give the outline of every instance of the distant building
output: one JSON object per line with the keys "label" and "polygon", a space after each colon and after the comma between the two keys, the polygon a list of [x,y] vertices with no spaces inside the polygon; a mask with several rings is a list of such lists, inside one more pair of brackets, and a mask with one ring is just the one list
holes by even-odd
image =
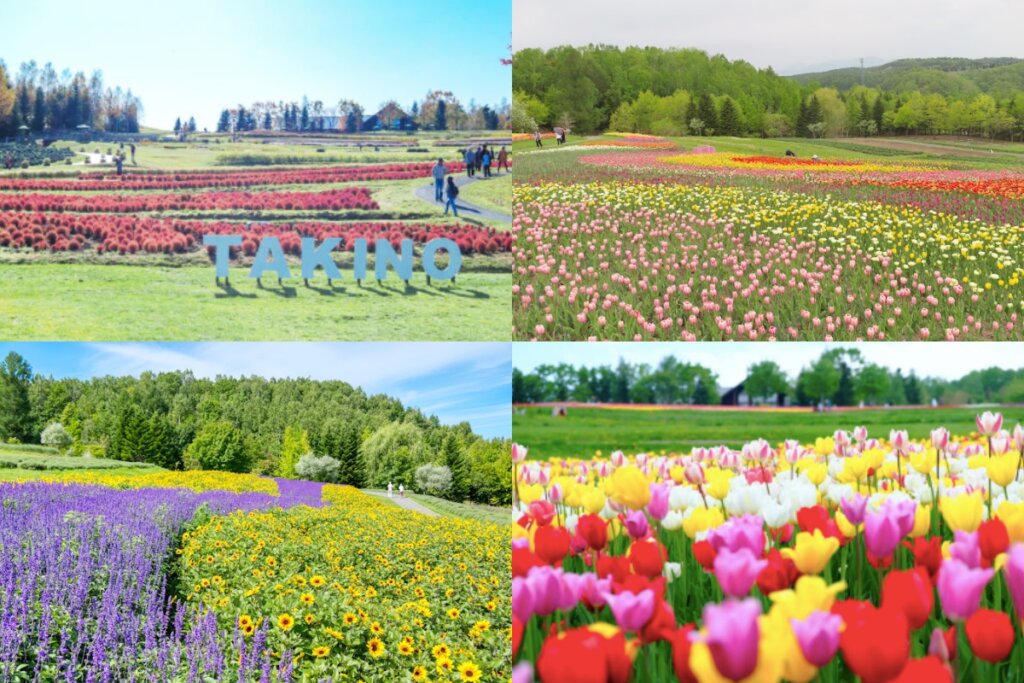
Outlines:
{"label": "distant building", "polygon": [[766,401],[760,397],[753,399],[745,392],[745,381],[731,388],[727,387],[719,387],[719,392],[721,397],[720,404],[724,406],[763,406],[786,407],[791,405],[791,400],[787,393],[783,392],[779,392],[775,397],[775,401]]}
{"label": "distant building", "polygon": [[389,102],[377,112],[363,120],[361,130],[365,132],[387,130],[415,130],[416,124],[412,117],[393,102]]}

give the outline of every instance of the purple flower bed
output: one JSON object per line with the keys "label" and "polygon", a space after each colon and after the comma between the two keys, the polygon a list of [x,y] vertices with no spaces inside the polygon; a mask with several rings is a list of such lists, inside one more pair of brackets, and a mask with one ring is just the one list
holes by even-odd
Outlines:
{"label": "purple flower bed", "polygon": [[286,508],[298,505],[306,505],[312,507],[323,507],[326,503],[321,499],[323,484],[319,482],[278,478],[273,478],[278,487],[279,497],[276,502],[282,507]]}
{"label": "purple flower bed", "polygon": [[[218,631],[215,615],[200,612],[173,599],[174,588],[169,570],[179,536],[202,508],[213,514],[266,508],[277,504],[277,498],[263,494],[216,492],[196,493],[179,489],[147,489],[123,491],[88,485],[32,483],[0,484],[0,680],[85,682],[249,680],[288,681],[292,674],[265,657],[265,629],[248,638]],[[290,662],[289,652],[280,661]]]}

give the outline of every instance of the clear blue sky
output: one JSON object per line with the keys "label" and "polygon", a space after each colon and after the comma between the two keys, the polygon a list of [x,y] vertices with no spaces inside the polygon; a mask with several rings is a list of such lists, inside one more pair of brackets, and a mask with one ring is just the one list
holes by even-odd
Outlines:
{"label": "clear blue sky", "polygon": [[159,372],[189,369],[199,377],[255,375],[270,378],[300,377],[343,380],[371,394],[382,393],[399,398],[406,406],[414,406],[450,425],[468,420],[476,433],[489,438],[511,436],[511,343],[428,342],[402,343],[71,343],[43,343],[0,343],[0,359],[13,350],[27,359],[36,374],[86,379],[103,375],[136,376],[145,371]]}
{"label": "clear blue sky", "polygon": [[22,61],[52,62],[57,72],[102,69],[107,84],[129,87],[143,100],[145,125],[170,129],[176,116],[195,116],[200,129],[214,127],[221,108],[264,100],[300,100],[303,95],[332,105],[345,96],[371,110],[392,97],[406,107],[434,89],[451,90],[462,103],[497,104],[511,95],[511,67],[500,65],[511,39],[511,0],[391,0],[387,2],[339,0],[291,0],[287,3],[262,0],[175,0],[171,2],[35,0],[20,2],[4,0],[0,5],[0,25],[3,29],[0,57],[14,73]]}

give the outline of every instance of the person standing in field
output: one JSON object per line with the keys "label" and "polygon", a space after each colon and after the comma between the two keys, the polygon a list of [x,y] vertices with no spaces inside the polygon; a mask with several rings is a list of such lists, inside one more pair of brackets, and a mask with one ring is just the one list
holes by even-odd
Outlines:
{"label": "person standing in field", "polygon": [[444,215],[447,217],[449,208],[451,208],[455,216],[458,216],[456,201],[459,191],[454,181],[454,176],[449,175],[447,179],[447,202],[446,202]]}
{"label": "person standing in field", "polygon": [[491,150],[485,146],[483,150],[482,158],[483,170],[483,174],[485,178],[491,177],[491,173],[492,155]]}
{"label": "person standing in field", "polygon": [[475,151],[474,158],[475,172],[481,172],[482,170],[483,146],[478,146]]}
{"label": "person standing in field", "polygon": [[539,129],[534,132],[535,147],[542,147],[542,137],[540,132]]}
{"label": "person standing in field", "polygon": [[133,165],[136,165],[135,154],[136,148],[134,143],[131,143],[130,145],[131,161]]}
{"label": "person standing in field", "polygon": [[474,177],[474,170],[475,156],[472,147],[466,147],[464,154],[464,161],[466,168],[467,177]]}
{"label": "person standing in field", "polygon": [[509,160],[509,156],[505,146],[502,146],[497,156],[498,166],[498,170],[504,169],[508,172],[510,172]]}
{"label": "person standing in field", "polygon": [[432,176],[435,182],[435,201],[439,203],[443,201],[444,177],[445,179],[446,172],[443,161],[440,157],[432,170]]}

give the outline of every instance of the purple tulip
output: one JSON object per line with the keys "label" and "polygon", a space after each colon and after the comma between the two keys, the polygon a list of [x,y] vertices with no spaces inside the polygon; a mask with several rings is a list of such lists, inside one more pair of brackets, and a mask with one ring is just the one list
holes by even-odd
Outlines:
{"label": "purple tulip", "polygon": [[654,613],[656,596],[653,590],[645,589],[638,594],[624,592],[616,594],[606,593],[605,599],[612,612],[619,627],[628,631],[641,631]]}
{"label": "purple tulip", "polygon": [[717,553],[726,548],[735,551],[746,548],[756,557],[761,557],[764,553],[766,541],[764,530],[764,519],[759,515],[745,514],[731,519],[723,525],[709,531],[707,539]]}
{"label": "purple tulip", "polygon": [[954,531],[954,541],[949,547],[950,554],[951,558],[957,559],[971,569],[980,567],[982,554],[979,544],[979,536],[977,532],[967,532],[960,530]]}
{"label": "purple tulip", "polygon": [[1009,548],[1007,554],[1007,560],[1004,570],[1005,576],[1013,602],[1018,619],[1024,619],[1024,544],[1014,543]]}
{"label": "purple tulip", "polygon": [[524,625],[532,617],[534,604],[532,592],[530,585],[526,579],[521,577],[515,577],[512,581],[512,612]]}
{"label": "purple tulip", "polygon": [[650,500],[646,508],[649,515],[653,518],[659,521],[663,520],[668,513],[669,509],[669,495],[671,491],[671,487],[665,484],[652,483],[650,486]]}
{"label": "purple tulip", "polygon": [[839,646],[840,634],[839,632],[843,622],[840,616],[820,611],[814,611],[802,621],[794,618],[790,620],[793,631],[805,659],[816,667],[823,667],[833,658]]}
{"label": "purple tulip", "polygon": [[634,510],[626,514],[624,520],[624,524],[630,536],[634,539],[638,539],[646,537],[649,529],[649,524],[646,516],[642,511]]}
{"label": "purple tulip", "polygon": [[957,559],[947,559],[942,564],[938,572],[937,585],[942,608],[947,617],[954,621],[966,620],[978,609],[982,593],[995,571],[991,569],[972,568]]}
{"label": "purple tulip", "polygon": [[864,518],[864,537],[866,548],[871,554],[880,559],[889,557],[898,546],[904,535],[892,510],[887,506],[883,505],[878,511],[871,510],[867,511]]}
{"label": "purple tulip", "polygon": [[840,499],[839,503],[843,513],[852,525],[859,525],[864,523],[867,505],[869,497],[855,493],[848,497]]}
{"label": "purple tulip", "polygon": [[583,585],[582,576],[578,574],[566,573],[561,569],[548,566],[531,567],[528,572],[526,578],[533,603],[533,614],[547,615],[559,610],[569,610],[577,604],[582,593]]}
{"label": "purple tulip", "polygon": [[747,677],[756,669],[760,636],[758,620],[761,614],[761,604],[753,597],[741,601],[727,600],[720,604],[709,603],[704,607],[703,618],[707,631],[705,642],[712,656],[715,665],[719,673],[734,681],[739,681]]}
{"label": "purple tulip", "polygon": [[713,566],[714,573],[725,595],[729,597],[738,598],[746,597],[750,592],[759,574],[768,564],[767,560],[757,558],[749,549],[744,547],[737,551],[733,551],[728,548],[724,548],[716,554]]}

